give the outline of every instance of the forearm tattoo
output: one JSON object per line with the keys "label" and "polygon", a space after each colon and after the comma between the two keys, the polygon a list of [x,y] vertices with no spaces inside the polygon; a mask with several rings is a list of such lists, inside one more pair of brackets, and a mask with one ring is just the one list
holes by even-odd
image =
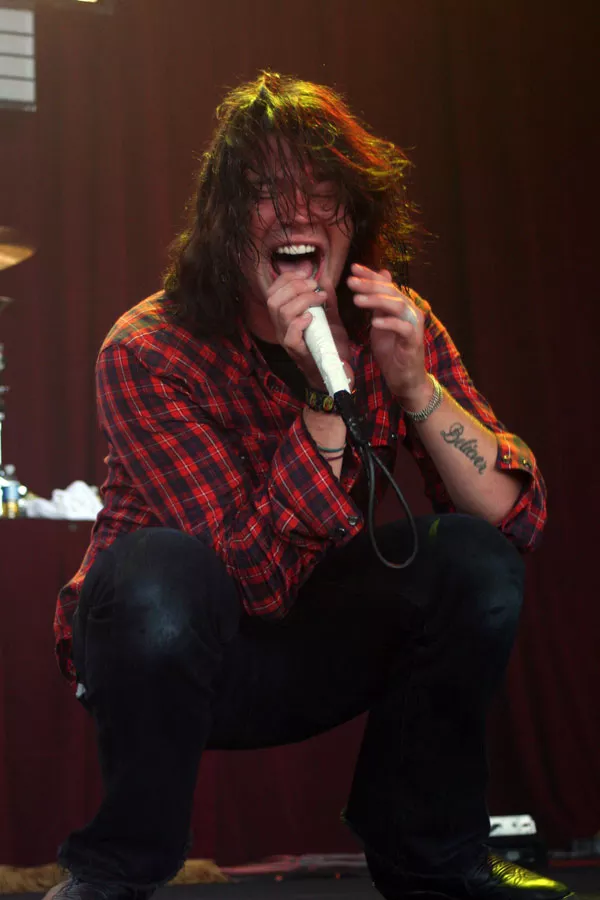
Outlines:
{"label": "forearm tattoo", "polygon": [[473,464],[480,474],[483,474],[487,467],[487,463],[483,457],[479,455],[477,443],[477,439],[467,439],[462,437],[464,431],[464,427],[460,422],[456,422],[446,431],[441,431],[441,435],[445,442],[454,446],[468,458],[472,460]]}

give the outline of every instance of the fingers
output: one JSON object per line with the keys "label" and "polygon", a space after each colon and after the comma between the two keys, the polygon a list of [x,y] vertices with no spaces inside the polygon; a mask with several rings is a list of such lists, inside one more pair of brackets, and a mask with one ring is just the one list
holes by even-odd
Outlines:
{"label": "fingers", "polygon": [[389,270],[383,269],[377,271],[358,263],[353,263],[351,266],[351,277],[356,277],[367,280],[376,281],[393,282],[393,277]]}
{"label": "fingers", "polygon": [[412,303],[408,295],[402,293],[394,283],[382,280],[376,281],[350,277],[347,284],[356,296],[365,296],[384,295],[396,300],[404,300]]}
{"label": "fingers", "polygon": [[388,295],[397,299],[401,298],[412,304],[411,298],[405,293],[393,282],[391,274],[387,269],[377,273],[357,264],[353,264],[352,269],[357,270],[357,274],[350,275],[347,281],[348,285],[355,295],[372,295],[376,293]]}
{"label": "fingers", "polygon": [[380,293],[366,294],[357,294],[354,298],[355,304],[360,307],[373,310],[374,316],[380,316],[387,315],[407,322],[414,328],[418,328],[422,317],[420,312],[408,298],[396,291],[393,295]]}
{"label": "fingers", "polygon": [[[312,320],[311,314],[307,312],[308,308],[325,304],[327,299],[325,291],[314,293],[318,283],[314,280],[295,277],[293,273],[285,273],[268,289],[267,306],[274,325],[277,339],[282,346],[296,357],[309,355],[304,343],[304,332]],[[309,365],[313,367],[313,362],[309,360]]]}
{"label": "fingers", "polygon": [[381,330],[385,330],[394,332],[398,334],[408,341],[414,340],[415,332],[415,326],[409,321],[393,316],[389,316],[385,317],[377,315],[372,318],[371,323],[371,327]]}
{"label": "fingers", "polygon": [[286,272],[278,277],[269,287],[267,291],[267,297],[273,297],[281,291],[285,290],[289,291],[294,284],[298,287],[302,286],[306,290],[314,290],[317,286],[317,282],[311,278],[304,279],[300,278],[293,272]]}
{"label": "fingers", "polygon": [[267,304],[272,316],[274,316],[287,324],[294,318],[299,315],[311,305],[322,305],[326,300],[326,292],[314,293],[318,283],[311,279],[296,279],[281,283],[279,288],[268,297]]}
{"label": "fingers", "polygon": [[376,272],[358,264],[353,264],[352,271],[356,273],[348,277],[348,285],[355,295],[354,300],[356,305],[373,310],[374,315],[381,319],[386,312],[391,317],[408,322],[412,328],[418,329],[422,316],[410,297],[399,289],[392,280],[392,276],[388,270],[383,270]]}
{"label": "fingers", "polygon": [[312,315],[309,311],[305,311],[294,318],[288,326],[282,339],[282,345],[284,348],[298,352],[302,349],[304,341],[304,333],[312,321]]}
{"label": "fingers", "polygon": [[[383,272],[378,272],[358,263],[353,263],[351,267],[352,276],[369,280],[379,280],[384,271],[389,275],[386,269],[381,271]],[[391,280],[391,276],[389,276],[389,280]]]}
{"label": "fingers", "polygon": [[370,273],[370,275],[352,275],[348,277],[347,282],[351,290],[355,293],[371,293],[375,292],[388,293],[391,295],[397,295],[402,293],[391,279],[391,274],[384,269],[381,273]]}

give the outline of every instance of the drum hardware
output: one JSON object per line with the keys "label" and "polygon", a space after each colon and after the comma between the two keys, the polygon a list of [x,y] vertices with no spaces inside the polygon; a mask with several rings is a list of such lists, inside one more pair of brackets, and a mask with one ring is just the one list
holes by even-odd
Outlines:
{"label": "drum hardware", "polygon": [[[23,239],[16,229],[5,226],[0,226],[0,271],[10,268],[30,258],[36,251],[32,245]],[[10,388],[6,385],[0,383],[0,492],[4,501],[4,494],[10,494],[8,500],[11,507],[14,502],[13,494],[15,487],[19,496],[23,496],[27,489],[17,483],[14,475],[14,466],[3,466],[2,443],[2,433],[5,420],[5,397]],[[12,297],[0,296],[0,313],[4,312],[9,305],[14,302]],[[4,345],[0,343],[0,376],[5,368]]]}

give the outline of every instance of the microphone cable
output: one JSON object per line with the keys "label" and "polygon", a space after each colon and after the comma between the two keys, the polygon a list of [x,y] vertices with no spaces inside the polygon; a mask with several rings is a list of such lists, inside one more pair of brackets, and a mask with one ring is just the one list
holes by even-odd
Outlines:
{"label": "microphone cable", "polygon": [[[414,560],[418,552],[419,546],[418,534],[414,517],[403,494],[390,471],[373,451],[370,443],[365,437],[362,432],[359,419],[350,392],[346,390],[338,390],[333,395],[336,407],[346,425],[349,435],[361,458],[366,476],[368,489],[367,524],[369,535],[374,551],[381,562],[386,566],[393,569],[402,569],[408,567]],[[412,531],[413,547],[408,557],[402,563],[395,563],[385,558],[378,547],[374,527],[375,495],[375,464],[380,468],[390,483],[404,510]]]}

